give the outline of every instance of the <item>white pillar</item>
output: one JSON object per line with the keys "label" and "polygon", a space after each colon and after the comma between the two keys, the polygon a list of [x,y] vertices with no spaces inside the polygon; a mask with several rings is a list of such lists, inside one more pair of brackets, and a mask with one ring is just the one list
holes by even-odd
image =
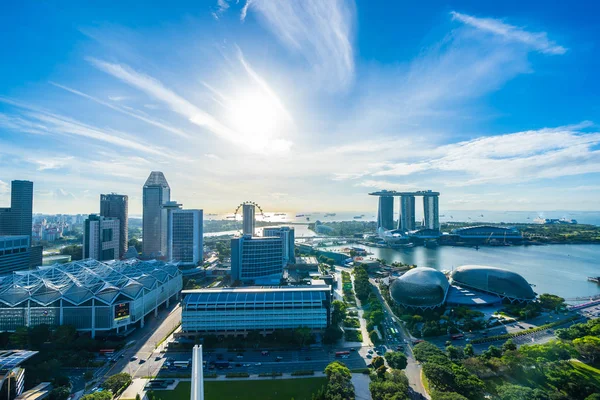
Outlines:
{"label": "white pillar", "polygon": [[192,362],[192,371],[191,394],[191,400],[204,400],[203,381],[203,364],[202,345],[195,345],[193,349]]}

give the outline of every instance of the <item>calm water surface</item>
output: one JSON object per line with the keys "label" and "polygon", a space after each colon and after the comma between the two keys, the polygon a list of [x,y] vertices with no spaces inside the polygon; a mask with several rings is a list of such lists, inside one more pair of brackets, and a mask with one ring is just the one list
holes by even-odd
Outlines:
{"label": "calm water surface", "polygon": [[538,293],[552,293],[568,298],[600,294],[600,285],[586,280],[588,276],[600,276],[600,245],[556,245],[534,246],[486,247],[475,250],[475,248],[443,246],[433,249],[422,247],[399,249],[380,248],[356,245],[356,247],[362,247],[374,254],[369,257],[385,259],[389,263],[395,261],[422,266],[426,266],[441,270],[455,268],[462,265],[473,264],[501,267],[511,270],[520,274],[532,284],[536,285],[533,289]]}

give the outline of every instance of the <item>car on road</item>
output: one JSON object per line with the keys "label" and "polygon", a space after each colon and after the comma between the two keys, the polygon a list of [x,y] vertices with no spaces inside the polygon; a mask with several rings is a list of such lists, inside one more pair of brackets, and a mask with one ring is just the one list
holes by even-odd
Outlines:
{"label": "car on road", "polygon": [[269,355],[269,351],[263,351],[262,350],[261,355],[265,356]]}
{"label": "car on road", "polygon": [[372,357],[372,355],[371,354],[367,354],[366,358],[371,359]]}
{"label": "car on road", "polygon": [[160,358],[162,357],[158,356],[156,358],[155,356],[155,361],[158,361],[162,359]]}
{"label": "car on road", "polygon": [[142,359],[140,359],[139,362],[139,364],[142,364],[146,362],[146,360]]}
{"label": "car on road", "polygon": [[369,354],[373,354],[373,350],[368,350],[367,354],[368,353]]}
{"label": "car on road", "polygon": [[276,357],[276,362],[279,362],[283,360],[283,357],[279,356]]}
{"label": "car on road", "polygon": [[243,367],[249,367],[252,365],[248,363],[245,364],[243,364]]}
{"label": "car on road", "polygon": [[350,352],[351,351],[355,352],[358,350],[355,348],[351,348]]}
{"label": "car on road", "polygon": [[243,365],[240,363],[236,363],[235,365],[236,367],[240,367]]}
{"label": "car on road", "polygon": [[130,361],[134,361],[138,360],[138,357],[136,356],[132,356],[130,359]]}
{"label": "car on road", "polygon": [[256,365],[254,366],[260,366],[263,364],[259,362],[254,364]]}

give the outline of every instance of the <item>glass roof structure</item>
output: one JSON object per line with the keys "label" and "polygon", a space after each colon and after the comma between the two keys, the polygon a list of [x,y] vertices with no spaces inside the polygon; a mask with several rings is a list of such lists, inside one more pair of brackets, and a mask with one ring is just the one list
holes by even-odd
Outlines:
{"label": "glass roof structure", "polygon": [[508,270],[489,266],[468,265],[459,267],[453,271],[452,276],[453,283],[463,286],[470,287],[474,289],[494,294],[512,301],[529,301],[535,299],[536,295],[527,281],[519,274]]}
{"label": "glass roof structure", "polygon": [[432,268],[424,267],[419,267],[410,270],[392,283],[390,287],[390,293],[392,298],[398,303],[406,307],[419,308],[425,309],[438,307],[444,303],[449,289],[449,283],[444,274],[439,271]]}
{"label": "glass roof structure", "polygon": [[133,300],[141,296],[143,288],[149,291],[181,274],[175,265],[154,260],[148,261],[133,260],[101,262],[96,260],[89,259],[52,266],[41,266],[34,270],[22,271],[16,271],[9,274],[0,276],[0,303],[13,307],[27,300],[31,300],[41,305],[47,306],[58,300],[63,299],[75,305],[79,305],[94,298],[110,305],[121,295],[125,296]]}

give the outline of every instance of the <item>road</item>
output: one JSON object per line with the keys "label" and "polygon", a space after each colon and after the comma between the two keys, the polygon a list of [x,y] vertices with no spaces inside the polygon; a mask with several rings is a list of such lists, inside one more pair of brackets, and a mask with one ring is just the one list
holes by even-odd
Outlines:
{"label": "road", "polygon": [[392,349],[399,345],[403,345],[405,354],[408,360],[408,364],[405,373],[408,379],[411,388],[416,394],[415,399],[420,395],[428,399],[429,397],[422,383],[421,376],[421,366],[416,360],[412,352],[412,336],[406,330],[403,324],[398,323],[391,309],[384,299],[379,289],[378,283],[373,279],[369,279],[375,289],[375,292],[378,298],[383,305],[385,315],[384,326],[386,330],[391,327],[398,331],[398,335],[390,335],[387,331],[382,333],[387,344]]}
{"label": "road", "polygon": [[[138,376],[138,373],[144,365],[140,363],[140,360],[147,360],[151,358],[154,353],[156,345],[172,331],[181,321],[181,307],[177,302],[166,309],[164,308],[159,311],[158,316],[155,318],[153,314],[147,316],[144,328],[140,328],[128,337],[128,341],[133,343],[117,354],[117,362],[109,365],[100,369],[96,373],[96,377],[99,377],[101,382],[108,377],[120,372],[125,372],[129,373],[133,376]],[[135,356],[138,360],[134,361],[129,361]]]}

